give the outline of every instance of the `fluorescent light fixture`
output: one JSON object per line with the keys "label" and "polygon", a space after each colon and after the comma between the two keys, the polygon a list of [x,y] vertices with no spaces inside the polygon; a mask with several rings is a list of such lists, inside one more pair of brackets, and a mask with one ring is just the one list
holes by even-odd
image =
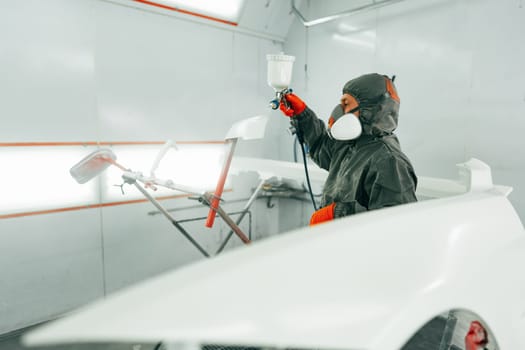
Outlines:
{"label": "fluorescent light fixture", "polygon": [[226,145],[204,145],[200,146],[192,145],[186,145],[184,146],[178,146],[178,150],[171,150],[167,153],[156,172],[156,177],[171,179],[176,183],[191,187],[195,187],[210,191],[214,190],[222,168],[223,159],[226,155]]}
{"label": "fluorescent light fixture", "polygon": [[[96,149],[95,147],[78,148],[65,146],[64,147],[27,147],[5,148],[0,150],[0,161],[2,165],[2,180],[0,184],[0,214],[10,214],[97,204],[130,200],[145,198],[134,186],[127,185],[123,187],[125,195],[117,185],[123,184],[122,171],[112,165],[98,176],[83,184],[78,184],[70,174],[70,168]],[[214,192],[229,146],[225,144],[190,144],[188,145],[177,145],[178,150],[170,149],[160,163],[155,173],[157,178],[169,180],[181,185]],[[161,146],[115,146],[111,148],[117,156],[117,162],[135,171],[140,171],[146,176],[150,176],[149,172]],[[157,191],[150,191],[154,197],[177,195],[182,193],[159,186]]]}
{"label": "fluorescent light fixture", "polygon": [[356,48],[360,48],[368,50],[372,50],[375,48],[375,44],[373,40],[367,39],[365,38],[359,39],[354,36],[350,35],[343,35],[335,33],[332,34],[332,39],[343,43],[348,44]]}
{"label": "fluorescent light fixture", "polygon": [[376,38],[376,34],[375,30],[367,30],[363,28],[360,28],[350,24],[345,23],[341,23],[337,26],[338,32],[338,34],[345,36],[349,35],[350,34],[358,34],[369,38],[374,39]]}
{"label": "fluorescent light fixture", "polygon": [[231,21],[237,21],[239,17],[244,0],[160,0],[155,2],[184,10],[212,16]]}
{"label": "fluorescent light fixture", "polygon": [[59,208],[78,205],[96,204],[99,200],[96,179],[80,186],[71,176],[69,172],[71,166],[90,153],[94,149],[80,149],[72,147],[18,147],[13,149],[8,148],[0,150],[0,161],[2,165],[2,180],[0,184],[0,214],[6,214]]}

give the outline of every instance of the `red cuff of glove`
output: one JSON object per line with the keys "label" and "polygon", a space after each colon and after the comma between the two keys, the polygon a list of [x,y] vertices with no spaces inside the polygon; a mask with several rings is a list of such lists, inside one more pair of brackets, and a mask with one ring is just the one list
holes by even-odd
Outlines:
{"label": "red cuff of glove", "polygon": [[306,108],[306,104],[296,95],[292,93],[284,95],[284,97],[288,103],[289,107],[288,107],[281,101],[280,105],[280,109],[286,116],[291,117],[295,116],[302,113],[305,109]]}
{"label": "red cuff of glove", "polygon": [[310,222],[310,226],[311,226],[324,222],[329,221],[334,219],[335,203],[331,203],[331,204],[320,209],[314,212],[311,217]]}

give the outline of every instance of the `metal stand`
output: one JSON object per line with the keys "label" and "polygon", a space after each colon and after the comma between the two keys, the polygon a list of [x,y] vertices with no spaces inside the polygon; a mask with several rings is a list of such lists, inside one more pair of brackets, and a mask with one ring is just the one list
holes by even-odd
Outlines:
{"label": "metal stand", "polygon": [[[244,207],[242,212],[240,216],[236,221],[236,225],[239,225],[241,221],[242,221],[244,217],[249,211],[249,209],[261,191],[263,186],[266,180],[262,180],[258,185],[254,192],[253,193]],[[223,242],[215,254],[219,254],[225,247],[234,232],[233,228],[228,234]]]}
{"label": "metal stand", "polygon": [[210,257],[209,253],[200,246],[191,236],[165,209],[156,199],[152,196],[133,178],[127,177],[124,175],[123,177],[126,182],[133,185],[156,207],[187,239],[206,257]]}
{"label": "metal stand", "polygon": [[[263,179],[259,184],[254,192],[244,207],[239,218],[238,218],[236,222],[232,220],[230,216],[223,210],[219,204],[214,208],[210,204],[217,198],[212,194],[205,194],[200,197],[199,201],[209,206],[211,210],[222,218],[231,229],[227,236],[216,253],[217,255],[222,251],[233,234],[234,233],[240,238],[243,243],[247,244],[251,243],[251,241],[238,226],[259,194],[265,182]],[[135,178],[125,173],[123,176],[124,181],[129,184],[133,184],[175,227],[191,243],[206,257],[210,257],[210,254],[201,246],[194,239],[164,207],[143,187],[139,184]]]}
{"label": "metal stand", "polygon": [[[154,173],[168,149],[175,146],[170,140],[162,147],[154,162],[148,177],[139,172],[134,172],[116,162],[117,156],[109,149],[100,149],[88,155],[70,169],[70,174],[79,183],[85,183],[105,170],[110,164],[115,166],[124,172],[122,176],[126,184],[133,184],[189,241],[206,257],[210,257],[209,253],[204,250],[178,222],[169,213],[156,199],[147,192],[145,188],[149,187],[154,189],[159,186],[200,196],[199,200],[210,207],[207,218],[206,226],[211,228],[217,214],[232,228],[225,242],[220,246],[219,253],[224,247],[233,232],[246,244],[251,243],[250,239],[242,232],[238,225],[247,212],[262,184],[258,188],[247,204],[240,218],[235,223],[219,205],[222,194],[232,159],[238,139],[250,140],[263,138],[267,119],[263,116],[257,116],[234,123],[228,132],[225,139],[230,145],[229,153],[226,158],[214,194],[203,193],[201,189],[196,189],[174,183],[170,180],[156,178]],[[140,183],[145,184],[144,188]]]}
{"label": "metal stand", "polygon": [[[211,205],[212,201],[216,200],[216,196],[208,194],[201,197],[201,201],[210,206],[210,209],[217,213],[228,225],[236,235],[240,238],[243,243],[247,244],[251,243],[250,239],[247,237],[237,225],[229,216],[218,204],[215,208]],[[241,215],[242,220],[243,215]],[[207,217],[210,218],[210,216]],[[237,221],[240,222],[240,220]]]}

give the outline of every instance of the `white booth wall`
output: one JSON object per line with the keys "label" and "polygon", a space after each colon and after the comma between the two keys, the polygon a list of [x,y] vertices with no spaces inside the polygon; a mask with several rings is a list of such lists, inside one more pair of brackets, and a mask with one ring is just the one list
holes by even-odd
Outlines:
{"label": "white booth wall", "polygon": [[[96,148],[97,142],[110,142],[189,141],[222,141],[232,123],[251,116],[269,114],[267,105],[274,92],[266,84],[266,54],[281,51],[283,38],[293,18],[288,11],[279,10],[284,3],[268,4],[264,1],[252,1],[244,9],[242,20],[238,27],[219,24],[128,1],[76,0],[0,1],[0,112],[2,123],[0,130],[0,209],[0,334],[50,319],[81,305],[143,279],[203,257],[163,216],[146,214],[156,209],[149,202],[91,207],[81,202],[69,209],[52,194],[74,197],[87,191],[94,204],[101,202],[100,185],[77,185],[68,174],[69,167]],[[240,141],[236,153],[277,159],[281,157],[280,140],[286,129],[286,120],[279,119],[268,125],[264,141]],[[218,219],[213,230],[205,229],[203,221],[185,227],[204,248],[214,253],[229,229]],[[233,189],[225,195],[233,204],[225,204],[225,210],[233,211],[241,209],[258,178],[249,174],[230,185]],[[197,202],[183,198],[164,201],[166,208],[180,209],[173,215],[181,219],[207,215],[207,209]],[[253,220],[253,233],[272,234],[278,231],[278,208],[264,211]],[[59,158],[68,151],[75,156],[59,164],[53,153]],[[228,247],[240,245],[239,240],[234,237]],[[19,215],[16,204],[30,214]],[[68,209],[53,211],[57,206]],[[59,181],[54,174],[65,179]]]}
{"label": "white booth wall", "polygon": [[[330,113],[339,100],[343,85],[352,78],[366,73],[377,72],[391,76],[396,75],[396,83],[401,100],[400,118],[397,132],[402,148],[412,161],[417,174],[423,176],[457,178],[456,164],[474,157],[486,162],[492,169],[493,181],[498,184],[513,186],[514,190],[509,197],[523,220],[525,216],[525,166],[521,153],[525,146],[525,139],[521,136],[525,128],[525,69],[525,46],[522,41],[525,30],[525,8],[521,0],[432,0],[428,1],[406,0],[377,9],[306,28],[298,19],[294,21],[285,44],[285,52],[298,57],[294,69],[293,88],[322,119],[327,120]],[[329,0],[304,2],[299,9],[307,21],[352,9],[371,3],[365,0],[352,2]]]}

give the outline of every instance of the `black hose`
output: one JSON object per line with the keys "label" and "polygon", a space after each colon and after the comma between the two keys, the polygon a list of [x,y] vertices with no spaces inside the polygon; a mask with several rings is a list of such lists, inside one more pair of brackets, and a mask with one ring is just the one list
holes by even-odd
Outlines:
{"label": "black hose", "polygon": [[304,144],[300,141],[300,144],[303,157],[303,161],[304,165],[306,178],[308,189],[312,203],[315,212],[316,210],[317,212],[317,208],[314,197],[309,176],[309,173],[307,164],[306,153],[304,148]]}
{"label": "black hose", "polygon": [[307,163],[306,150],[305,152],[304,140],[301,129],[300,128],[297,120],[292,118],[291,122],[301,149],[302,154],[303,158],[303,162],[304,166],[307,185],[310,196],[314,210],[315,211],[317,211],[317,207],[315,201],[311,185],[308,168]]}
{"label": "black hose", "polygon": [[293,158],[295,163],[297,163],[298,159],[297,154],[297,146],[299,138],[297,137],[295,137],[293,145]]}

